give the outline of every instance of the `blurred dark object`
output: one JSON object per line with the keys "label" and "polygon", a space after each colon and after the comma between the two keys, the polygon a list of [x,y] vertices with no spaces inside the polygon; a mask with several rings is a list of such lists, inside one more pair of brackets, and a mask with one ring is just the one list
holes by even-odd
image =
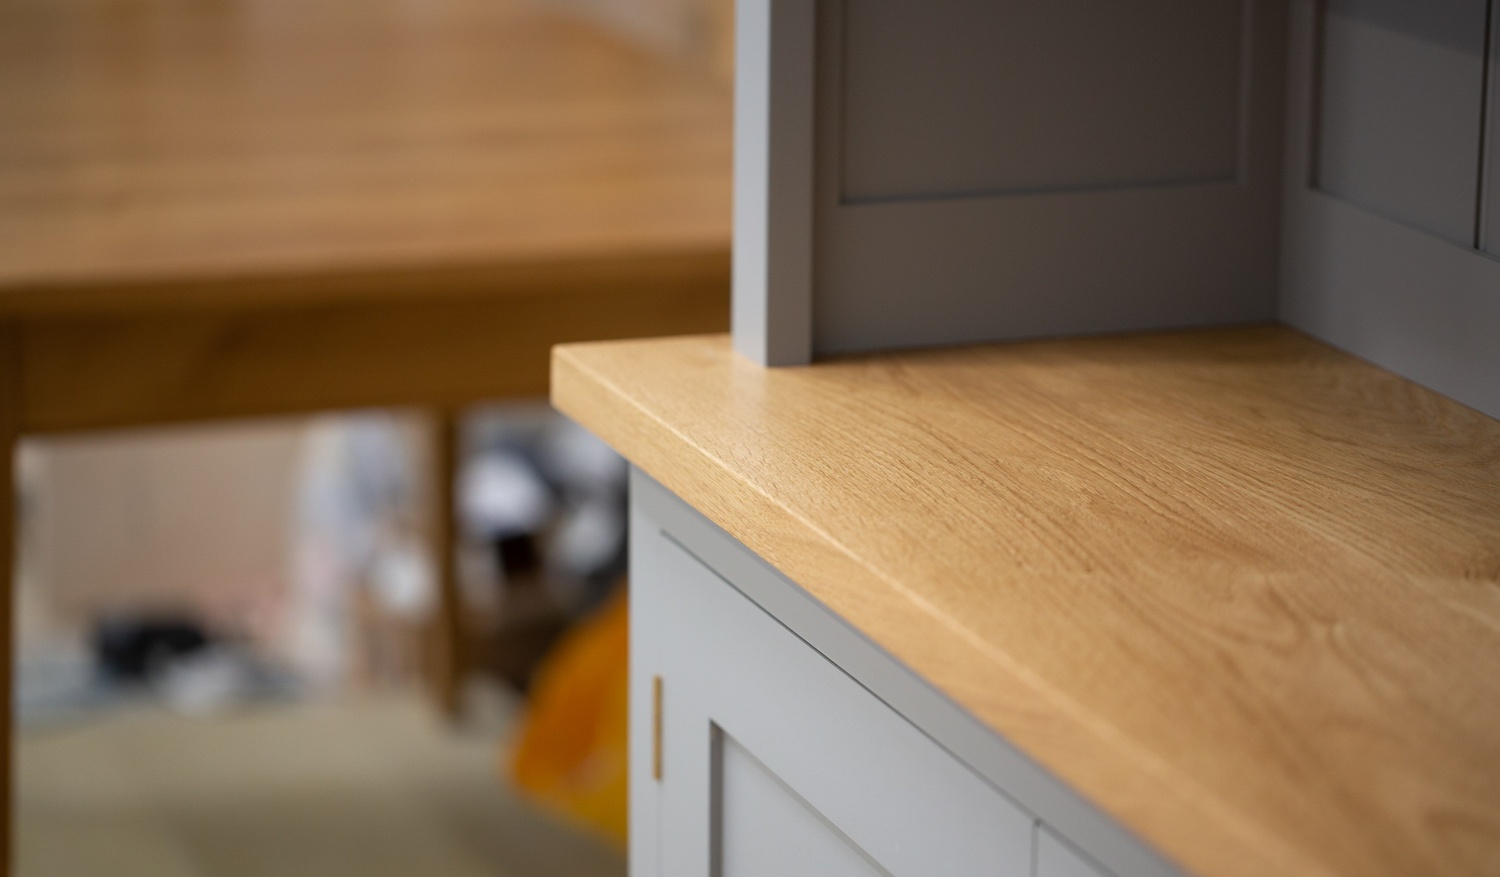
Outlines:
{"label": "blurred dark object", "polygon": [[119,614],[102,618],[95,624],[91,638],[93,653],[100,670],[113,679],[130,682],[145,682],[162,671],[170,662],[206,649],[216,641],[198,622],[185,616]]}
{"label": "blurred dark object", "polygon": [[539,575],[507,582],[503,609],[498,614],[478,617],[471,646],[474,663],[519,692],[528,692],[536,667],[557,641],[573,624],[573,618],[555,603]]}
{"label": "blurred dark object", "polygon": [[541,558],[536,542],[535,533],[521,533],[494,539],[497,563],[504,572],[507,579],[533,572],[540,566]]}
{"label": "blurred dark object", "polygon": [[458,493],[463,533],[480,561],[469,567],[466,605],[469,661],[519,691],[528,691],[538,664],[563,633],[599,607],[625,568],[625,462],[602,442],[543,406],[509,405],[476,412],[467,423]]}
{"label": "blurred dark object", "polygon": [[296,696],[300,690],[295,680],[267,664],[239,642],[212,630],[190,615],[147,611],[137,613],[118,613],[96,621],[90,642],[101,677],[117,688],[144,689],[168,708],[185,715],[204,716],[258,701]]}

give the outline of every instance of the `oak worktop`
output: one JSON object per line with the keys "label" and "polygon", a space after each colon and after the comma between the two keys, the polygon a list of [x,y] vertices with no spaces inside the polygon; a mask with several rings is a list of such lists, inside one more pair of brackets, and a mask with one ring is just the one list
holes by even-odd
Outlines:
{"label": "oak worktop", "polygon": [[765,370],[735,355],[726,335],[571,345],[553,351],[553,402],[945,693],[1191,872],[1203,875],[1489,875],[1500,873],[1500,422],[1284,328],[1261,328],[1017,343],[841,358],[801,368]]}
{"label": "oak worktop", "polygon": [[0,317],[382,299],[596,284],[601,276],[665,282],[684,274],[729,273],[731,95],[719,77],[622,41],[582,20],[525,0],[228,0],[194,3],[123,0],[0,0]]}

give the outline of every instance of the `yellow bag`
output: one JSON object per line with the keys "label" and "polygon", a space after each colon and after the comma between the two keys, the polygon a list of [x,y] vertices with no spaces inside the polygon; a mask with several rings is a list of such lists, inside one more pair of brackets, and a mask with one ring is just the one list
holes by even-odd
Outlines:
{"label": "yellow bag", "polygon": [[625,847],[627,836],[628,679],[628,600],[622,587],[600,611],[565,635],[539,666],[531,687],[527,716],[511,759],[510,772],[517,786],[539,803]]}

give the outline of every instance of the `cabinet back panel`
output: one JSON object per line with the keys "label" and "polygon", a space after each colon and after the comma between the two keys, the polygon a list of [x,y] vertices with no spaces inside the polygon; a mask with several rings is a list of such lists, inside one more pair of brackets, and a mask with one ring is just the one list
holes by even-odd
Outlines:
{"label": "cabinet back panel", "polygon": [[813,355],[1027,337],[1266,321],[1274,318],[1278,195],[1282,138],[1285,7],[1282,0],[1035,0],[992,4],[947,0],[905,4],[891,0],[818,0],[811,310]]}
{"label": "cabinet back panel", "polygon": [[846,5],[844,15],[842,201],[849,202],[982,196],[1018,192],[1233,180],[1237,176],[1244,14],[1242,0],[1054,0],[1048,3],[975,3],[970,0],[864,0]]}

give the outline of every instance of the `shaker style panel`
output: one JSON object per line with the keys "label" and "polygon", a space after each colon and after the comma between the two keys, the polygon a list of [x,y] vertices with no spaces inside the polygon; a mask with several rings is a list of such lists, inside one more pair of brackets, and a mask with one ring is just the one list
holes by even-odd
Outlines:
{"label": "shaker style panel", "polygon": [[1485,90],[1487,0],[1327,0],[1322,14],[1314,141],[1314,182],[1321,191],[1469,248],[1475,244]]}
{"label": "shaker style panel", "polygon": [[1014,338],[1267,321],[1274,316],[1277,194],[1281,145],[1285,6],[1273,0],[1018,0],[1004,3],[819,0],[814,86],[817,92],[811,290],[812,356]]}
{"label": "shaker style panel", "polygon": [[1275,318],[1277,231],[1285,90],[1286,0],[929,0],[739,0],[737,57],[734,331],[736,349],[762,365],[795,365],[841,353],[1030,337],[1262,322]]}
{"label": "shaker style panel", "polygon": [[632,666],[633,686],[645,689],[661,677],[661,780],[635,775],[631,784],[660,782],[659,873],[668,877],[715,874],[731,877],[800,873],[882,877],[976,876],[1031,877],[1035,818],[982,779],[659,530],[640,537],[655,542],[632,570],[632,613],[640,613],[654,642],[654,667]]}
{"label": "shaker style panel", "polygon": [[887,872],[865,854],[857,844],[833,826],[790,787],[727,734],[719,736],[717,802],[718,806],[718,877],[762,877],[789,874],[815,874],[824,877],[886,877]]}
{"label": "shaker style panel", "polygon": [[1054,0],[1048,3],[976,3],[971,0],[859,0],[844,6],[842,92],[842,201],[852,203],[897,199],[942,199],[1018,193],[1235,180],[1237,176],[1245,3],[1238,0]]}
{"label": "shaker style panel", "polygon": [[1109,877],[1106,871],[1043,826],[1037,826],[1037,858],[1036,877]]}

